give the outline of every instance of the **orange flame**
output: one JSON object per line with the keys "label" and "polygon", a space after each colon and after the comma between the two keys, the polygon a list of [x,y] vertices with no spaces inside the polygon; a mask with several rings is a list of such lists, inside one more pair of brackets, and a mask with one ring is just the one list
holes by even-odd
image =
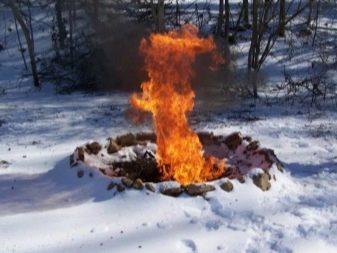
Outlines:
{"label": "orange flame", "polygon": [[201,182],[218,178],[222,175],[225,169],[225,163],[213,157],[204,158],[203,155],[202,145],[197,135],[190,127],[188,123],[187,114],[194,108],[194,100],[195,94],[191,86],[191,79],[194,75],[192,67],[197,54],[211,52],[218,61],[222,62],[215,52],[216,47],[212,38],[199,38],[197,28],[191,25],[184,25],[178,33],[174,31],[163,34],[152,34],[148,40],[144,39],[141,42],[140,51],[145,57],[145,66],[149,79],[141,84],[142,94],[133,94],[130,99],[131,104],[135,107],[152,113],[157,140],[157,152],[156,157],[163,180],[168,180],[173,179],[184,185],[194,182]]}

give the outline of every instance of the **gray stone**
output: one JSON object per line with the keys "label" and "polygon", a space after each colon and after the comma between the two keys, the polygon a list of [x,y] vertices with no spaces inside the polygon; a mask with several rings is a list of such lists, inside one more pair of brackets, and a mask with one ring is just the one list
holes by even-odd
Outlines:
{"label": "gray stone", "polygon": [[135,189],[140,190],[142,190],[144,187],[144,185],[141,179],[137,178],[133,183],[132,187]]}
{"label": "gray stone", "polygon": [[129,188],[133,185],[133,181],[129,178],[127,177],[123,177],[121,180],[122,184],[127,187]]}
{"label": "gray stone", "polygon": [[116,142],[119,146],[123,147],[130,146],[137,144],[136,139],[136,137],[131,133],[130,133],[123,135],[119,136],[116,138]]}
{"label": "gray stone", "polygon": [[146,189],[152,192],[155,192],[156,191],[155,186],[151,183],[146,183],[145,185]]}
{"label": "gray stone", "polygon": [[270,179],[269,175],[266,173],[262,173],[264,174],[261,174],[253,176],[253,180],[254,184],[258,187],[263,191],[266,191],[270,189],[271,185],[269,181]]}
{"label": "gray stone", "polygon": [[242,138],[240,133],[239,132],[235,132],[237,133],[234,133],[226,137],[226,140],[225,138],[224,142],[229,149],[232,150],[236,150],[236,149],[240,144],[241,146],[242,141]]}
{"label": "gray stone", "polygon": [[184,190],[182,187],[173,187],[171,188],[165,188],[161,189],[161,193],[168,196],[174,197],[178,197]]}
{"label": "gray stone", "polygon": [[109,144],[107,148],[108,155],[109,154],[111,154],[116,152],[120,150],[120,146],[117,144],[115,140],[111,139],[109,139]]}
{"label": "gray stone", "polygon": [[97,155],[101,149],[102,148],[100,144],[97,142],[91,142],[93,143],[88,143],[86,146],[87,151],[89,154],[93,154]]}
{"label": "gray stone", "polygon": [[212,185],[204,184],[192,184],[186,187],[186,192],[191,196],[195,196],[202,195],[210,191],[214,191],[215,189],[216,188]]}
{"label": "gray stone", "polygon": [[231,192],[233,189],[234,188],[232,183],[229,181],[227,181],[223,183],[220,185],[220,188],[227,192]]}

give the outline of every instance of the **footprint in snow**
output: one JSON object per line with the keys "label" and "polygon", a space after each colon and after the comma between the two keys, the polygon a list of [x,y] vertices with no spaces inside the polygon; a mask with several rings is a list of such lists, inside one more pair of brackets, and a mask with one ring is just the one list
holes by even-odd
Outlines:
{"label": "footprint in snow", "polygon": [[185,239],[178,242],[177,247],[179,251],[177,252],[182,253],[196,253],[198,252],[197,247],[194,241],[189,239]]}

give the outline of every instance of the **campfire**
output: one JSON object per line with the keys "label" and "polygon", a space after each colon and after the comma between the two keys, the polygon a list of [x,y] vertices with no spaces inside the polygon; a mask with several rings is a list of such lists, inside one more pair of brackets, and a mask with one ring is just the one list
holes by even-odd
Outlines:
{"label": "campfire", "polygon": [[[228,136],[216,136],[211,133],[195,133],[188,123],[188,113],[193,110],[195,94],[190,83],[195,73],[192,67],[198,54],[211,54],[214,61],[213,69],[219,64],[224,63],[224,60],[217,51],[212,37],[204,38],[199,37],[197,28],[191,25],[185,25],[178,31],[174,31],[163,34],[153,34],[148,38],[141,41],[140,50],[145,60],[145,69],[149,78],[141,84],[142,93],[130,96],[130,103],[135,110],[148,112],[152,115],[154,129],[154,133],[128,134],[114,138],[109,138],[106,143],[93,142],[77,148],[72,157],[71,162],[72,166],[82,163],[97,168],[105,175],[112,177],[122,177],[122,184],[127,187],[142,188],[143,182],[151,182],[174,181],[179,183],[181,187],[161,191],[170,195],[178,195],[186,190],[190,195],[196,195],[190,192],[204,193],[216,189],[212,186],[203,183],[223,178],[237,179],[244,183],[245,176],[251,175],[255,184],[263,190],[269,190],[272,178],[270,170],[274,164],[280,171],[282,166],[272,150],[259,148],[259,143],[248,136],[244,137],[238,132]],[[221,187],[227,190],[232,190],[231,183],[227,180]],[[147,189],[155,189],[148,184]]]}

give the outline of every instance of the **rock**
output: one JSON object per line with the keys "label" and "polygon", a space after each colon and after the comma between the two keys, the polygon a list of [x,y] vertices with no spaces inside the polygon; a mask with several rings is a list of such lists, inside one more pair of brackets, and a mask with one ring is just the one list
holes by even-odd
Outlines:
{"label": "rock", "polygon": [[125,191],[125,187],[123,185],[117,184],[117,191],[120,192],[124,192]]}
{"label": "rock", "polygon": [[244,177],[240,175],[240,176],[237,177],[237,179],[241,184],[245,183],[245,181]]}
{"label": "rock", "polygon": [[112,182],[107,186],[107,190],[109,191],[113,189],[116,185],[116,183]]}
{"label": "rock", "polygon": [[211,133],[207,132],[198,132],[198,137],[200,141],[203,145],[203,146],[217,144],[215,145],[219,145],[219,144],[212,132]]}
{"label": "rock", "polygon": [[263,174],[255,175],[253,176],[253,180],[254,184],[258,187],[263,191],[266,191],[270,189],[271,185],[269,181],[269,175],[266,173],[261,173]]}
{"label": "rock", "polygon": [[204,184],[192,184],[188,186],[187,185],[186,192],[191,196],[195,196],[202,195],[210,191],[214,191],[215,189],[216,188],[212,185]]}
{"label": "rock", "polygon": [[227,181],[223,183],[220,185],[220,188],[227,192],[231,192],[233,189],[234,188],[232,183],[229,181]]}
{"label": "rock", "polygon": [[155,143],[156,141],[156,135],[153,133],[138,133],[136,136],[137,143],[138,142],[150,142]]}
{"label": "rock", "polygon": [[83,162],[84,162],[85,158],[85,154],[84,156],[85,152],[84,149],[82,147],[78,147],[75,152],[77,153],[77,160],[79,160]]}
{"label": "rock", "polygon": [[155,192],[156,191],[155,186],[151,183],[146,183],[145,185],[146,189],[152,192]]}
{"label": "rock", "polygon": [[170,188],[165,188],[161,189],[161,191],[160,192],[165,195],[173,197],[177,197],[185,190],[181,187],[174,187]]}
{"label": "rock", "polygon": [[77,172],[77,176],[78,178],[82,178],[84,175],[84,171],[82,170],[78,170]]}
{"label": "rock", "polygon": [[260,168],[262,168],[266,170],[271,168],[274,162],[273,161],[274,158],[276,161],[277,157],[275,155],[273,150],[269,149],[262,149],[257,152],[257,153],[263,157],[264,163],[263,162],[264,166]]}
{"label": "rock", "polygon": [[234,151],[239,145],[241,145],[242,141],[241,134],[239,132],[235,132],[237,133],[234,133],[226,137],[226,140],[225,138],[224,142],[229,149]]}
{"label": "rock", "polygon": [[144,185],[141,179],[137,178],[133,183],[132,186],[134,189],[141,190],[144,188]]}
{"label": "rock", "polygon": [[111,154],[116,152],[120,150],[120,146],[117,144],[115,140],[111,139],[109,139],[109,144],[107,148],[108,155],[109,154]]}
{"label": "rock", "polygon": [[135,145],[137,143],[136,138],[132,133],[130,133],[123,135],[119,136],[116,138],[116,142],[119,146],[123,147]]}
{"label": "rock", "polygon": [[100,144],[97,142],[93,142],[88,144],[87,143],[86,147],[88,151],[89,154],[93,154],[97,155],[101,149],[102,148]]}
{"label": "rock", "polygon": [[249,143],[246,148],[248,151],[256,151],[259,147],[259,142],[257,141],[253,141]]}
{"label": "rock", "polygon": [[252,137],[250,136],[246,136],[242,138],[244,139],[242,140],[245,140],[250,143],[251,141],[252,143]]}
{"label": "rock", "polygon": [[129,178],[127,177],[123,177],[121,180],[122,184],[127,187],[129,188],[133,185],[133,181]]}

